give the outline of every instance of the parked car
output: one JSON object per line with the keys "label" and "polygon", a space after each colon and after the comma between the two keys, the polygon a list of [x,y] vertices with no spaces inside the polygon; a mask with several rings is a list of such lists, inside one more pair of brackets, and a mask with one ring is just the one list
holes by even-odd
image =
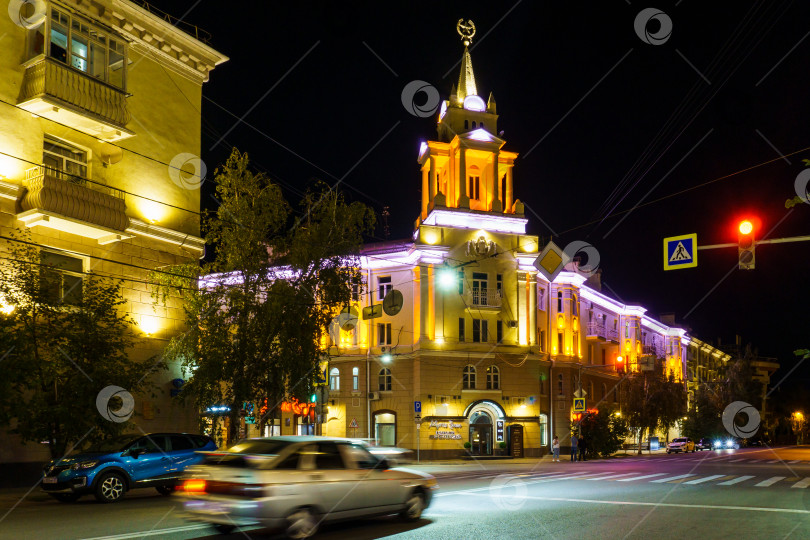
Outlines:
{"label": "parked car", "polygon": [[757,437],[752,439],[743,439],[743,446],[754,447],[759,447],[770,446],[770,440],[761,437]]}
{"label": "parked car", "polygon": [[667,445],[667,454],[673,453],[677,453],[682,451],[685,453],[692,451],[693,453],[695,450],[695,443],[689,438],[683,437],[672,439],[672,441]]}
{"label": "parked car", "polygon": [[205,463],[187,468],[181,492],[184,498],[184,517],[191,521],[210,523],[220,533],[227,534],[239,526],[257,525],[284,530],[289,538],[310,538],[323,522],[397,513],[408,521],[418,520],[431,501],[436,482],[434,477],[420,472],[390,467],[386,459],[374,457],[362,443],[341,438],[288,436],[243,440],[224,451],[208,453]]}
{"label": "parked car", "polygon": [[179,481],[186,466],[204,461],[204,456],[195,451],[213,451],[218,447],[208,436],[179,433],[154,433],[121,435],[94,444],[77,454],[58,460],[53,460],[45,466],[41,486],[43,491],[62,502],[74,502],[83,495],[92,493],[101,502],[109,503],[119,501],[129,489],[152,487],[164,495],[170,495]]}
{"label": "parked car", "polygon": [[695,445],[695,450],[712,450],[713,446],[713,440],[710,438],[701,438]]}

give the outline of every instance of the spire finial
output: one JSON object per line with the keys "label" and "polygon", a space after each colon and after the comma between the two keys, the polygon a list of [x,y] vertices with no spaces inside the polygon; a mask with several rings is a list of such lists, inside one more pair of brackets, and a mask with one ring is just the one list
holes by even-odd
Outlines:
{"label": "spire finial", "polygon": [[476,30],[474,23],[470,20],[464,21],[463,17],[457,23],[457,31],[462,38],[463,43],[465,47],[469,46],[471,44],[472,38],[475,34]]}

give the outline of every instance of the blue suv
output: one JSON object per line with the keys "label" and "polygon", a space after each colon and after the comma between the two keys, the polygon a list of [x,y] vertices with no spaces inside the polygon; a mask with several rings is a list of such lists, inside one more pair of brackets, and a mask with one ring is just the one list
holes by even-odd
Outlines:
{"label": "blue suv", "polygon": [[119,501],[130,488],[153,487],[162,495],[171,495],[185,467],[203,462],[204,456],[196,451],[211,451],[217,448],[213,440],[206,436],[181,433],[155,433],[122,435],[96,443],[80,453],[48,463],[45,467],[41,486],[43,490],[61,502],[73,502],[83,495],[93,493],[100,502],[109,503]]}

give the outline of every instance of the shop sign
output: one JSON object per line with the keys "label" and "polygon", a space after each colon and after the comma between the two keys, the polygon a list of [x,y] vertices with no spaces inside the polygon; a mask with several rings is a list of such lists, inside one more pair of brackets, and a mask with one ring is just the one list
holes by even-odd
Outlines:
{"label": "shop sign", "polygon": [[308,416],[314,413],[315,404],[309,403],[300,403],[296,398],[292,398],[292,400],[288,402],[282,402],[280,406],[281,411],[286,412],[291,412],[297,415]]}
{"label": "shop sign", "polygon": [[436,429],[435,433],[430,434],[429,439],[458,440],[462,439],[462,436],[454,430],[462,428],[462,424],[450,421],[448,422],[440,422],[432,419],[429,426],[432,429]]}
{"label": "shop sign", "polygon": [[497,420],[496,423],[496,442],[502,442],[504,439],[504,421],[502,420]]}

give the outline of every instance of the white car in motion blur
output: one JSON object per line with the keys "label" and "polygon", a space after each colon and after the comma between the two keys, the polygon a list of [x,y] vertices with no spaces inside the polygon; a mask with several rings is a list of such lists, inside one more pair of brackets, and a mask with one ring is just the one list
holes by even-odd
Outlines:
{"label": "white car in motion blur", "polygon": [[220,533],[227,534],[239,526],[255,525],[283,529],[289,538],[308,538],[314,535],[322,522],[398,513],[406,520],[417,521],[430,503],[436,484],[435,477],[406,469],[391,469],[386,459],[373,456],[364,445],[352,440],[323,437],[300,437],[290,436],[243,440],[225,451],[207,452],[206,463],[187,468],[181,492],[185,498],[183,515],[187,520],[210,523]]}

